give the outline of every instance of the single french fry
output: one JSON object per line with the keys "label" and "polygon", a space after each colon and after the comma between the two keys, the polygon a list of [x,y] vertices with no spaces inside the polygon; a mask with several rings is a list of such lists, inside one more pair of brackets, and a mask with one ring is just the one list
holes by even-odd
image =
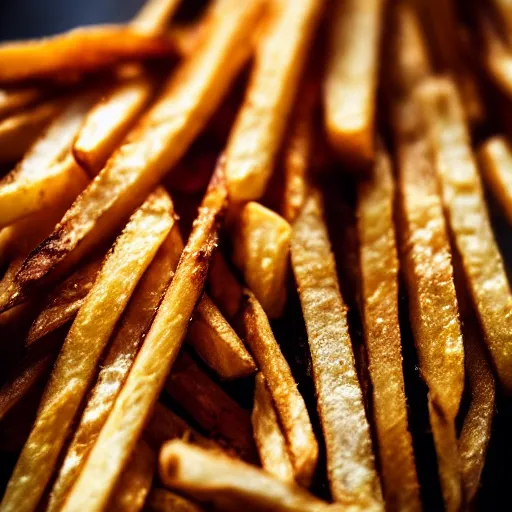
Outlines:
{"label": "single french fry", "polygon": [[433,79],[421,86],[417,94],[429,131],[436,171],[441,185],[443,201],[457,250],[460,255],[469,290],[484,333],[484,337],[501,384],[507,393],[512,393],[512,294],[507,278],[502,258],[494,238],[478,172],[462,107],[456,88],[448,79]]}
{"label": "single french fry", "polygon": [[293,468],[287,446],[285,437],[282,432],[273,402],[262,373],[258,373],[255,380],[255,387],[254,404],[251,419],[255,440],[262,466],[270,474],[279,479],[288,482],[292,482],[295,480]]}
{"label": "single french fry", "polygon": [[233,260],[243,274],[245,280],[248,286],[257,297],[269,317],[273,318],[281,316],[286,302],[286,289],[291,226],[278,214],[256,202],[249,202],[243,208],[239,215],[233,235]]}
{"label": "single french fry", "polygon": [[152,489],[147,500],[146,505],[149,511],[156,512],[204,512],[204,509],[199,505],[173,493],[165,489],[155,488],[157,489]]}
{"label": "single french fry", "polygon": [[234,200],[242,201],[259,199],[264,193],[267,184],[274,170],[275,158],[279,149],[307,57],[308,50],[322,13],[324,2],[320,0],[304,0],[300,2],[291,2],[279,0],[271,4],[273,11],[266,31],[257,45],[254,66],[244,101],[231,132],[226,151],[226,173],[230,195]]}
{"label": "single french fry", "polygon": [[219,167],[213,177],[199,210],[199,214],[194,223],[191,234],[183,252],[176,272],[130,372],[110,414],[64,506],[63,511],[101,510],[106,506],[118,479],[141,433],[182,345],[190,318],[203,290],[210,258],[216,246],[220,221],[226,207],[227,193],[222,167]]}
{"label": "single french fry", "polygon": [[[98,362],[114,328],[136,285],[171,228],[174,221],[170,211],[172,204],[163,192],[155,192],[133,216],[118,239],[113,250],[107,257],[92,289],[80,310],[66,338],[45,391],[33,429],[16,465],[0,507],[1,512],[35,510],[50,478],[60,452],[68,434],[70,425],[95,374]],[[116,297],[115,301],[109,301],[109,307],[105,307],[106,297]]]}
{"label": "single french fry", "polygon": [[75,265],[81,258],[115,230],[121,219],[136,207],[184,153],[218,106],[251,52],[251,30],[259,19],[263,5],[261,0],[250,0],[246,2],[235,0],[226,0],[215,14],[208,36],[197,52],[183,63],[169,80],[160,98],[127,137],[122,145],[109,160],[106,166],[68,211],[54,232],[24,264],[17,278],[22,288],[30,288],[44,281],[49,281],[65,269]]}
{"label": "single french fry", "polygon": [[325,121],[328,138],[341,157],[349,164],[361,167],[366,165],[374,159],[374,124],[380,41],[384,11],[384,0],[336,0],[332,13],[329,52],[324,87]]}
{"label": "single french fry", "polygon": [[0,89],[0,118],[30,106],[40,100],[44,98],[46,92],[42,89],[37,87],[21,87],[23,88]]}
{"label": "single french fry", "polygon": [[58,113],[62,105],[62,100],[51,100],[23,112],[14,114],[0,121],[0,163],[12,163],[18,161],[26,152],[40,135],[53,117]]}
{"label": "single french fry", "polygon": [[243,409],[202,371],[187,353],[181,353],[176,361],[172,371],[167,380],[165,388],[175,402],[185,409],[195,421],[215,439],[222,441],[244,458],[250,460],[254,460],[254,447],[249,412]]}
{"label": "single french fry", "polygon": [[89,93],[72,100],[53,121],[43,135],[37,140],[23,159],[15,168],[0,181],[0,226],[10,224],[30,214],[41,210],[46,207],[51,206],[53,198],[69,187],[69,183],[78,180],[82,171],[77,166],[70,152],[72,142],[97,95]]}
{"label": "single french fry", "polygon": [[199,501],[214,504],[217,508],[228,511],[237,511],[247,509],[255,511],[298,512],[312,512],[334,510],[357,511],[364,510],[368,511],[381,510],[380,506],[363,498],[354,498],[347,494],[342,497],[340,506],[331,505],[320,500],[298,486],[275,479],[264,471],[241,461],[215,454],[180,441],[172,441],[163,446],[159,459],[159,470],[161,479],[165,485]]}
{"label": "single french fry", "polygon": [[481,145],[478,153],[480,165],[484,179],[506,215],[509,222],[512,224],[512,150],[507,140],[502,136],[494,136]]}
{"label": "single french fry", "polygon": [[243,302],[242,311],[245,333],[245,340],[266,380],[287,443],[296,481],[306,487],[310,485],[318,460],[318,446],[303,398],[299,392],[289,366],[280,349],[274,336],[266,314],[260,304],[251,292],[246,291]]}
{"label": "single french fry", "polygon": [[398,314],[398,264],[393,215],[395,191],[390,160],[383,147],[379,145],[376,150],[376,157],[372,178],[359,184],[357,211],[361,276],[361,310],[373,399],[373,414],[379,446],[384,495],[387,506],[395,510],[421,510],[418,481],[413,452],[412,438],[408,428],[408,417],[403,375],[400,330]]}
{"label": "single french fry", "polygon": [[108,508],[117,512],[138,512],[143,509],[146,499],[150,491],[154,475],[157,468],[157,455],[149,445],[143,440],[139,440],[123,473],[118,483]]}
{"label": "single french fry", "polygon": [[335,264],[324,218],[323,201],[318,191],[312,191],[294,224],[291,245],[292,266],[295,276],[307,331],[313,369],[313,376],[318,397],[318,410],[326,444],[328,477],[332,495],[335,500],[342,500],[347,492],[381,501],[380,483],[375,467],[369,426],[366,417],[361,388],[358,380],[347,322],[347,309],[339,290]]}
{"label": "single french fry", "polygon": [[2,65],[0,72],[0,82],[15,82],[38,78],[52,78],[67,73],[82,73],[108,67],[122,62],[144,58],[165,56],[173,53],[173,47],[170,40],[161,36],[155,36],[127,26],[117,25],[100,25],[75,29],[68,32],[44,39],[3,43],[0,47],[0,61]]}

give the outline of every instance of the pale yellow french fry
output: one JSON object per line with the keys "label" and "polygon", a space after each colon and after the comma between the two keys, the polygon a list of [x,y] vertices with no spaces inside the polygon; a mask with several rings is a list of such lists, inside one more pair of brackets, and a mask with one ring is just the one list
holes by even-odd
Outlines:
{"label": "pale yellow french fry", "polygon": [[508,141],[502,136],[494,136],[480,146],[478,154],[483,177],[491,191],[498,201],[508,220],[512,225],[512,150]]}
{"label": "pale yellow french fry", "polygon": [[282,432],[273,402],[272,397],[267,387],[264,376],[260,373],[258,373],[255,380],[255,386],[254,403],[251,418],[254,434],[254,436],[262,466],[268,473],[281,480],[292,483],[295,479],[292,465],[285,438]]}
{"label": "pale yellow french fry", "polygon": [[372,161],[374,154],[374,124],[380,42],[384,11],[384,0],[335,0],[331,20],[329,49],[324,87],[325,121],[328,136],[331,144],[348,164],[362,167]]}
{"label": "pale yellow french fry", "polygon": [[214,12],[210,30],[199,50],[183,63],[169,80],[160,98],[127,137],[122,145],[109,160],[106,166],[68,211],[55,231],[24,264],[17,277],[21,287],[29,289],[40,281],[48,280],[74,265],[103,240],[113,233],[121,220],[141,202],[169,169],[179,160],[221,102],[233,81],[250,55],[252,47],[250,33],[259,20],[263,5],[262,0],[250,0],[244,3],[237,0],[226,0],[219,11]]}
{"label": "pale yellow french fry", "polygon": [[291,235],[291,226],[278,214],[256,202],[249,202],[242,208],[233,231],[233,260],[243,274],[246,283],[259,300],[267,314],[272,318],[281,316],[286,302],[286,289],[290,239]]}
{"label": "pale yellow french fry", "polygon": [[165,489],[155,488],[150,493],[146,505],[149,511],[158,512],[204,512],[204,509],[199,505],[188,500]]}
{"label": "pale yellow french fry", "polygon": [[291,258],[307,331],[313,369],[313,376],[318,399],[318,410],[326,445],[328,478],[333,499],[342,501],[347,492],[381,501],[381,489],[378,475],[375,468],[370,429],[366,416],[361,388],[358,380],[347,321],[347,308],[340,293],[335,265],[324,217],[323,201],[318,191],[312,191],[294,224],[291,245]]}
{"label": "pale yellow french fry", "polygon": [[279,149],[307,57],[308,49],[316,30],[325,2],[321,0],[303,0],[299,2],[277,0],[271,3],[271,19],[256,48],[255,63],[243,104],[230,134],[226,151],[226,173],[231,198],[238,201],[258,199],[264,194],[266,186],[274,170],[275,158]]}
{"label": "pale yellow french fry", "polygon": [[21,87],[23,88],[0,89],[0,117],[3,117],[30,106],[46,96],[43,89],[36,87]]}
{"label": "pale yellow french fry", "polygon": [[30,214],[51,206],[54,197],[69,187],[70,182],[77,180],[76,175],[81,174],[70,152],[73,140],[77,133],[88,111],[98,96],[93,93],[88,93],[73,100],[67,105],[63,105],[63,110],[52,122],[46,131],[33,145],[20,163],[6,176],[0,182],[0,226],[8,225]]}
{"label": "pale yellow french fry", "polygon": [[226,206],[227,194],[222,168],[220,166],[214,175],[200,208],[199,213],[171,284],[166,293],[140,351],[110,414],[64,506],[63,511],[101,510],[106,506],[118,479],[141,433],[182,345],[190,318],[203,290],[210,259],[217,243],[220,220]]}
{"label": "pale yellow french fry", "polygon": [[460,255],[469,291],[484,333],[484,337],[501,384],[507,393],[512,393],[512,294],[505,270],[503,261],[495,240],[489,217],[465,119],[462,105],[455,87],[450,79],[430,79],[416,92],[429,130],[435,167],[441,186],[444,206],[457,250]]}
{"label": "pale yellow french fry", "polygon": [[[171,228],[174,220],[170,212],[172,205],[167,197],[161,192],[155,192],[133,216],[116,242],[114,250],[108,255],[95,283],[70,330],[54,367],[39,408],[34,426],[19,458],[0,506],[0,511],[30,511],[36,508],[49,480],[69,431],[70,426],[94,376],[103,350],[140,277],[144,272]],[[116,297],[105,307],[107,297]]]}

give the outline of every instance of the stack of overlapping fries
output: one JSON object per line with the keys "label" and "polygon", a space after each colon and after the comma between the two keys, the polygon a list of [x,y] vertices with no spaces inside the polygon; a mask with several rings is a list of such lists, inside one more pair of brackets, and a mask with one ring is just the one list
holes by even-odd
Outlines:
{"label": "stack of overlapping fries", "polygon": [[148,0],[130,24],[82,27],[50,38],[0,44],[0,324],[0,446],[4,492],[0,512],[59,511],[348,511],[491,510],[486,483],[504,470],[487,456],[500,415],[510,415],[512,386],[512,293],[489,207],[512,223],[512,144],[508,140],[512,99],[512,3],[502,0],[213,0],[193,11],[190,0]]}

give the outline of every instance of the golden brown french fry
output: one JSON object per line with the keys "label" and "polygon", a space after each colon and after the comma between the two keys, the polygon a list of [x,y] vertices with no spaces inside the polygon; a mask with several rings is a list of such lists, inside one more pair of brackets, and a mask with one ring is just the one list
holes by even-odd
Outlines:
{"label": "golden brown french fry", "polygon": [[199,210],[199,214],[194,223],[190,237],[180,259],[179,265],[125,383],[118,396],[114,406],[63,508],[64,511],[101,510],[106,506],[118,479],[142,431],[180,349],[193,311],[202,293],[211,256],[216,246],[220,221],[226,207],[227,191],[221,166],[213,177]]}
{"label": "golden brown french fry", "polygon": [[117,512],[138,512],[143,509],[147,497],[151,488],[153,478],[157,468],[157,458],[156,454],[150,446],[143,440],[139,440],[123,473],[118,483],[107,510],[114,510]]}
{"label": "golden brown french fry", "polygon": [[361,309],[370,376],[372,384],[373,412],[379,448],[385,501],[392,510],[421,510],[421,504],[411,436],[409,430],[402,361],[400,330],[398,311],[398,263],[393,216],[395,191],[390,160],[380,143],[376,150],[376,157],[372,178],[359,184],[358,191],[357,222],[359,238],[361,285]]}
{"label": "golden brown french fry", "polygon": [[383,23],[384,0],[336,0],[332,13],[329,52],[324,87],[325,119],[327,134],[332,145],[347,163],[361,167],[372,161],[374,154],[374,124],[381,30]]}
{"label": "golden brown french fry", "polygon": [[77,166],[70,151],[74,139],[88,111],[95,101],[97,94],[88,93],[73,100],[67,105],[63,106],[62,112],[55,118],[46,131],[34,144],[18,165],[0,181],[0,226],[8,225],[30,214],[52,205],[53,198],[69,187],[69,183],[77,180],[82,172]]}
{"label": "golden brown french fry", "polygon": [[172,441],[163,446],[159,459],[160,476],[164,484],[170,488],[175,489],[201,502],[211,503],[221,510],[236,511],[247,509],[255,511],[296,512],[310,512],[335,510],[356,511],[368,511],[381,510],[380,506],[369,500],[344,495],[340,500],[343,504],[339,506],[329,504],[320,500],[298,486],[275,479],[260,469],[238,460],[215,454],[180,441]]}
{"label": "golden brown french fry", "polygon": [[169,20],[179,5],[180,0],[148,0],[143,5],[131,24],[139,30],[148,32],[153,34],[164,32],[167,27]]}
{"label": "golden brown french fry", "polygon": [[273,318],[281,316],[286,302],[286,289],[291,226],[278,214],[256,202],[249,202],[242,208],[233,231],[233,260],[243,274],[245,280],[248,286],[257,297],[269,317]]}
{"label": "golden brown french fry", "polygon": [[243,320],[245,331],[245,340],[266,380],[287,443],[296,480],[307,488],[310,484],[318,461],[318,446],[303,398],[299,392],[289,366],[274,336],[266,314],[260,304],[251,292],[245,291],[242,309]]}
{"label": "golden brown french fry", "polygon": [[167,380],[165,388],[175,402],[185,409],[195,421],[215,439],[222,441],[247,460],[254,460],[254,447],[249,412],[243,409],[199,368],[189,355],[182,352],[176,361],[172,371]]}
{"label": "golden brown french fry", "polygon": [[230,135],[226,151],[226,173],[231,198],[238,201],[259,199],[263,195],[274,168],[275,160],[286,126],[307,57],[309,46],[312,40],[325,3],[320,0],[303,0],[299,2],[290,2],[279,0],[272,3],[271,19],[256,49],[255,63],[243,104],[240,110]]}
{"label": "golden brown french fry", "polygon": [[45,92],[43,89],[36,87],[21,87],[23,88],[0,89],[0,117],[2,117],[30,106],[45,97]]}
{"label": "golden brown french fry", "polygon": [[420,87],[417,94],[429,131],[436,171],[441,185],[443,202],[457,249],[460,255],[469,290],[484,333],[484,337],[500,381],[506,392],[512,393],[512,294],[507,278],[502,258],[494,238],[473,153],[461,103],[456,88],[449,79],[431,79]]}
{"label": "golden brown french fry", "polygon": [[18,281],[24,289],[51,278],[74,265],[97,244],[115,230],[121,219],[141,203],[147,194],[184,153],[220,103],[234,79],[250,55],[251,49],[250,31],[259,19],[263,5],[261,0],[250,0],[246,2],[235,0],[226,0],[211,21],[211,29],[200,50],[184,62],[170,79],[161,97],[127,137],[122,145],[111,158],[104,169],[68,211],[55,231],[25,263],[18,275]]}
{"label": "golden brown french fry", "polygon": [[[0,507],[3,512],[14,510],[21,512],[35,509],[50,478],[57,459],[68,434],[70,425],[96,372],[96,367],[113,330],[136,285],[171,228],[174,220],[171,214],[172,204],[163,192],[155,192],[133,216],[116,242],[113,251],[109,253],[94,285],[72,326],[61,350],[43,397],[33,429],[16,465]],[[109,302],[109,307],[105,307],[106,296],[117,298]]]}
{"label": "golden brown french fry", "polygon": [[506,215],[509,223],[512,223],[512,150],[507,140],[502,136],[494,136],[481,145],[478,152],[480,165],[484,179]]}
{"label": "golden brown french fry", "polygon": [[105,25],[79,28],[59,35],[43,39],[3,43],[0,47],[0,59],[2,66],[0,73],[0,82],[14,82],[38,78],[54,78],[67,73],[82,73],[109,67],[121,62],[144,58],[165,56],[173,53],[173,47],[170,40],[165,37],[152,35],[128,26],[117,25]]}
{"label": "golden brown french fry", "polygon": [[53,117],[58,113],[62,105],[62,100],[52,100],[43,103],[26,111],[14,114],[0,121],[0,163],[12,163],[18,161],[26,152],[40,135]]}
{"label": "golden brown french fry", "polygon": [[268,473],[281,480],[292,483],[295,479],[292,465],[285,438],[282,432],[273,402],[262,373],[258,373],[255,380],[255,389],[254,402],[251,420],[256,444],[262,466]]}
{"label": "golden brown french fry", "polygon": [[308,336],[313,368],[313,376],[318,397],[318,410],[326,444],[328,475],[331,492],[335,501],[343,500],[345,493],[349,492],[381,501],[380,483],[375,467],[369,426],[366,417],[362,394],[357,375],[347,323],[347,309],[339,290],[335,264],[324,218],[323,201],[318,191],[312,191],[293,227],[291,246],[292,265],[297,285]]}
{"label": "golden brown french fry", "polygon": [[149,511],[156,512],[203,512],[204,510],[201,506],[173,493],[164,489],[156,488],[157,489],[152,489],[147,500],[146,505]]}

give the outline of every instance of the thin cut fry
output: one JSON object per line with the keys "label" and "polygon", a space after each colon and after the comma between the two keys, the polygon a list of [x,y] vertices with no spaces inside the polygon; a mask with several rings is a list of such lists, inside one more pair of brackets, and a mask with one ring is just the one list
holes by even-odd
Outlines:
{"label": "thin cut fry", "polygon": [[227,445],[227,447],[233,449],[244,458],[248,460],[254,460],[254,448],[249,412],[243,409],[202,371],[186,353],[181,353],[174,366],[165,386],[166,390],[175,401],[188,412],[201,427],[208,432],[210,436]]}
{"label": "thin cut fry", "polygon": [[268,390],[265,379],[261,373],[258,373],[255,380],[255,389],[254,402],[251,420],[254,432],[254,436],[262,466],[268,473],[281,480],[292,483],[295,479],[292,465],[288,451],[285,438],[282,432],[272,400],[272,396]]}
{"label": "thin cut fry", "polygon": [[418,94],[429,130],[437,173],[441,184],[443,202],[457,249],[460,255],[469,290],[484,333],[484,337],[500,381],[506,392],[512,392],[512,294],[506,275],[502,258],[495,241],[489,218],[462,108],[456,89],[448,79],[432,79],[421,87]]}
{"label": "thin cut fry", "polygon": [[321,0],[304,0],[297,2],[279,0],[272,3],[272,18],[267,29],[256,49],[255,64],[245,98],[230,135],[226,151],[226,173],[231,198],[235,200],[251,200],[258,199],[263,195],[274,168],[275,158],[280,146],[299,83],[303,68],[307,58],[308,48],[312,40],[325,3]]}
{"label": "thin cut fry", "polygon": [[77,166],[70,152],[72,143],[87,113],[97,96],[96,94],[86,94],[74,100],[63,108],[62,112],[55,118],[46,131],[35,143],[19,164],[6,176],[0,182],[0,226],[10,224],[30,214],[47,207],[51,207],[53,198],[69,187],[69,183],[77,180],[76,175],[82,172]]}
{"label": "thin cut fry", "polygon": [[395,510],[421,510],[421,504],[411,436],[408,427],[407,405],[404,386],[398,306],[398,263],[393,216],[394,188],[390,159],[381,146],[377,148],[372,179],[359,184],[357,214],[360,252],[362,316],[373,396],[373,412],[378,442],[386,505]]}
{"label": "thin cut fry", "polygon": [[243,274],[246,283],[256,296],[270,318],[280,317],[286,304],[286,289],[291,226],[278,214],[256,202],[249,202],[243,208],[239,215],[233,235],[233,260]]}
{"label": "thin cut fry", "polygon": [[200,209],[189,239],[180,259],[176,272],[125,383],[76,483],[63,507],[63,511],[102,510],[106,505],[134,446],[139,438],[183,342],[190,318],[203,290],[210,258],[216,246],[220,221],[226,206],[227,194],[222,168],[220,166],[213,177]]}
{"label": "thin cut fry", "polygon": [[484,179],[495,197],[496,197],[507,217],[508,221],[512,224],[512,150],[507,140],[501,136],[495,136],[486,141],[479,149],[479,160]]}
{"label": "thin cut fry", "polygon": [[164,446],[159,457],[160,476],[164,484],[202,502],[211,503],[222,510],[230,511],[251,510],[255,511],[296,512],[339,510],[350,511],[367,511],[380,510],[379,506],[372,502],[363,498],[353,498],[349,495],[342,496],[340,500],[343,504],[333,506],[320,500],[298,486],[275,479],[260,469],[238,460],[218,455],[192,446],[180,441],[171,441]]}
{"label": "thin cut fry", "polygon": [[184,63],[170,79],[161,97],[127,137],[123,145],[116,151],[102,171],[68,211],[54,232],[25,263],[18,275],[18,281],[23,288],[48,280],[66,268],[73,266],[89,251],[116,228],[120,221],[124,217],[145,198],[147,194],[184,153],[220,103],[232,82],[250,55],[251,49],[250,29],[258,22],[263,5],[261,0],[251,0],[244,2],[237,0],[227,0],[212,21],[211,30],[199,50]]}
{"label": "thin cut fry", "polygon": [[384,0],[336,0],[332,14],[330,43],[324,87],[325,119],[327,134],[332,145],[344,160],[357,166],[365,166],[374,159],[374,124],[380,38],[383,21]]}
{"label": "thin cut fry", "polygon": [[44,39],[4,43],[0,47],[0,61],[2,65],[0,72],[0,82],[13,82],[37,78],[54,78],[60,75],[72,72],[86,72],[108,67],[124,61],[169,55],[174,51],[170,40],[160,36],[155,36],[127,26],[106,25],[75,29],[66,33]]}
{"label": "thin cut fry", "polygon": [[331,249],[326,226],[323,217],[324,213],[322,197],[314,190],[309,196],[300,215],[294,223],[291,244],[292,263],[307,331],[313,367],[313,374],[318,400],[318,409],[326,444],[329,485],[334,499],[338,501],[343,500],[346,491],[381,501],[381,492],[379,479],[375,469],[370,430],[366,417],[362,394],[357,375],[347,323],[347,308],[340,294],[334,259]]}
{"label": "thin cut fry", "polygon": [[201,506],[171,492],[164,489],[155,488],[150,493],[146,505],[149,511],[156,512],[204,512],[204,510]]}
{"label": "thin cut fry", "polygon": [[16,111],[19,111],[35,103],[44,97],[45,93],[43,89],[35,87],[22,87],[24,88],[0,89],[0,117],[3,117]]}
{"label": "thin cut fry", "polygon": [[[92,379],[103,350],[133,290],[172,226],[173,219],[170,213],[171,203],[163,194],[157,192],[149,197],[147,201],[134,215],[116,242],[114,250],[107,257],[94,286],[71,327],[55,365],[44,394],[32,432],[19,458],[0,507],[1,512],[13,511],[19,512],[35,510],[50,478],[60,451],[69,432],[69,428]],[[105,297],[116,297],[115,301],[109,301],[109,308],[105,307]]]}
{"label": "thin cut fry", "polygon": [[153,477],[157,468],[157,457],[155,453],[149,445],[144,440],[140,440],[132,453],[131,458],[125,470],[122,475],[109,505],[108,509],[118,512],[138,512],[143,509],[147,497],[151,488]]}
{"label": "thin cut fry", "polygon": [[267,317],[262,307],[251,292],[246,291],[242,308],[245,331],[245,340],[265,378],[270,393],[286,439],[294,471],[295,479],[305,487],[310,485],[318,461],[318,446],[303,398],[299,392],[289,366],[280,349],[275,339]]}

